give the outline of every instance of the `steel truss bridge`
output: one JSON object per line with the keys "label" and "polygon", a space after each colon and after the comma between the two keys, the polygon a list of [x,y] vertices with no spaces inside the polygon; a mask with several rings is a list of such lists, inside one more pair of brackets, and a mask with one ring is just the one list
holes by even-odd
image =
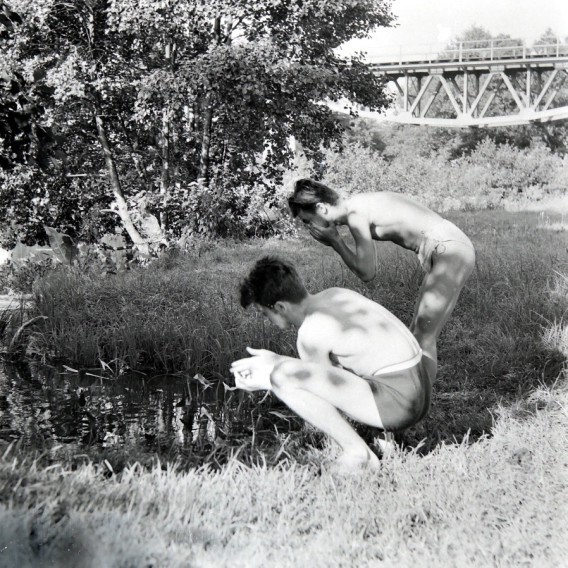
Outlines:
{"label": "steel truss bridge", "polygon": [[382,62],[369,61],[374,73],[386,79],[397,91],[396,108],[389,120],[411,124],[452,127],[482,127],[515,125],[568,119],[568,96],[558,96],[568,73],[568,43],[553,42],[528,48],[521,40],[479,40],[459,43],[436,53],[401,53]]}

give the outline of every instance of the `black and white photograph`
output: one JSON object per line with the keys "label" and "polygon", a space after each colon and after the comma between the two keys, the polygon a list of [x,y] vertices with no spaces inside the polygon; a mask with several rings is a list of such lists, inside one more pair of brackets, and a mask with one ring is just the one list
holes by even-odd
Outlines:
{"label": "black and white photograph", "polygon": [[564,0],[57,0],[0,0],[0,568],[560,568],[568,563],[568,3]]}

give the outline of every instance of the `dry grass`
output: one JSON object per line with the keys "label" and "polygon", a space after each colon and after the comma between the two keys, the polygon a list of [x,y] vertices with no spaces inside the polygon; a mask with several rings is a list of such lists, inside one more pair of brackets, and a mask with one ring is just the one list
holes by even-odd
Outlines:
{"label": "dry grass", "polygon": [[[463,214],[455,218],[475,242],[478,252],[477,268],[440,340],[440,370],[430,416],[405,436],[406,449],[383,461],[380,471],[347,478],[334,475],[330,466],[336,448],[314,449],[309,445],[284,441],[269,463],[250,467],[234,459],[221,468],[182,469],[178,467],[128,465],[115,474],[110,463],[61,460],[61,449],[54,448],[34,459],[12,447],[0,462],[0,565],[25,567],[32,566],[138,567],[142,566],[193,567],[445,566],[556,567],[565,565],[568,557],[568,418],[567,359],[568,263],[565,232],[549,231],[533,212]],[[381,275],[371,286],[362,285],[345,271],[330,252],[305,241],[289,243],[274,241],[261,246],[232,245],[171,269],[164,278],[150,272],[136,289],[133,280],[90,281],[84,287],[40,288],[53,296],[43,306],[51,311],[54,338],[74,339],[73,317],[58,315],[57,306],[75,306],[77,323],[98,313],[100,320],[118,313],[111,325],[120,339],[144,333],[144,303],[137,303],[147,292],[159,304],[152,317],[162,316],[176,331],[166,337],[196,351],[193,355],[211,378],[223,374],[223,366],[248,343],[292,351],[292,337],[261,326],[259,318],[242,313],[226,291],[260,255],[269,251],[284,254],[298,262],[311,290],[339,283],[377,299],[408,322],[420,277],[414,259],[393,247],[381,247]],[[178,312],[191,307],[195,332],[191,338],[178,338],[187,323]],[[97,353],[102,353],[99,335],[93,340]],[[137,319],[120,307],[131,305]],[[208,292],[195,304],[199,288]],[[92,319],[85,329],[93,334]],[[169,365],[178,355],[173,349]],[[157,325],[150,333],[162,333]]]}
{"label": "dry grass", "polygon": [[246,467],[234,460],[219,472],[204,468],[185,472],[158,467],[150,471],[134,466],[112,476],[104,464],[85,464],[74,471],[55,465],[47,466],[7,454],[0,462],[0,564],[4,566],[74,566],[107,568],[129,566],[206,567],[411,566],[415,567],[450,566],[556,567],[564,565],[568,554],[568,452],[568,394],[564,388],[534,390],[528,402],[533,408],[500,409],[491,438],[485,437],[472,444],[443,445],[423,458],[415,452],[399,453],[383,461],[381,471],[352,477],[339,477],[328,471],[332,450],[303,455],[303,463],[285,462],[276,467]]}

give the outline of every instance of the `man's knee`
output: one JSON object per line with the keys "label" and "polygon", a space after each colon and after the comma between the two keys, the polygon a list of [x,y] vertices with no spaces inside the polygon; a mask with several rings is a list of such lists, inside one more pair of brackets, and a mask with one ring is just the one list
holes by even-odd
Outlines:
{"label": "man's knee", "polygon": [[427,315],[419,314],[415,316],[415,317],[412,323],[411,331],[415,336],[418,335],[423,336],[433,331],[434,324],[432,316]]}
{"label": "man's knee", "polygon": [[276,364],[270,376],[271,384],[274,390],[280,390],[284,388],[297,388],[303,383],[309,380],[312,375],[312,372],[308,365],[298,359],[287,359]]}
{"label": "man's knee", "polygon": [[462,288],[466,281],[475,269],[476,256],[473,248],[459,242],[457,245],[459,249],[459,255],[456,254],[452,262],[453,266],[453,270],[449,270],[448,273],[454,275],[456,285],[458,289]]}
{"label": "man's knee", "polygon": [[440,321],[444,319],[445,315],[453,310],[461,289],[455,282],[440,279],[434,286],[423,294],[419,301],[416,315],[413,322],[414,327],[424,332],[437,326]]}

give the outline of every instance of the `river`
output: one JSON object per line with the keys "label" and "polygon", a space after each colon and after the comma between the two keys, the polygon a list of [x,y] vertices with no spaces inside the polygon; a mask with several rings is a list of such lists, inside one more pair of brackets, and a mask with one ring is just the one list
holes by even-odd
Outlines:
{"label": "river", "polygon": [[275,402],[268,403],[256,395],[232,390],[221,381],[214,383],[198,376],[192,378],[175,375],[150,376],[139,374],[111,378],[103,376],[99,370],[76,371],[66,367],[57,368],[33,364],[29,365],[6,365],[0,368],[0,441],[3,447],[15,441],[20,448],[40,451],[63,447],[68,455],[99,455],[103,453],[119,453],[126,458],[146,460],[156,457],[198,465],[215,457],[222,461],[240,446],[264,441],[276,443],[280,434],[289,430],[292,422],[279,411],[270,410]]}

